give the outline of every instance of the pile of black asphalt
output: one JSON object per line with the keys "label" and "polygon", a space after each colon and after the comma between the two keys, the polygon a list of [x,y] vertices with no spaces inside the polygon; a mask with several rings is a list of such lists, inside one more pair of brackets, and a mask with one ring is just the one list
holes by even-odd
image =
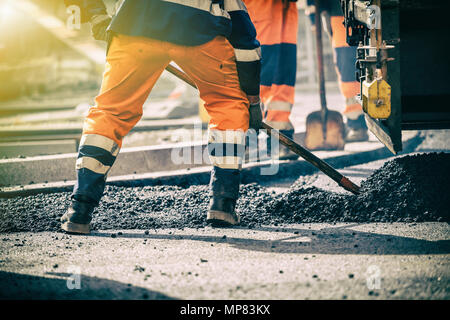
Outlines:
{"label": "pile of black asphalt", "polygon": [[[357,196],[347,193],[336,193],[320,189],[304,181],[309,180],[302,177],[285,192],[278,194],[255,183],[242,185],[236,211],[241,215],[241,226],[251,228],[261,225],[321,222],[397,222],[450,221],[450,198],[447,193],[450,188],[450,153],[438,153],[434,152],[398,157],[386,162],[361,183],[361,194]],[[107,186],[100,205],[94,212],[92,227],[99,230],[119,229],[199,228],[206,226],[205,218],[210,197],[207,185],[183,186],[159,186],[129,187]],[[43,194],[5,199],[0,199],[0,232],[31,231],[57,231],[60,227],[59,221],[70,203],[70,192]]]}

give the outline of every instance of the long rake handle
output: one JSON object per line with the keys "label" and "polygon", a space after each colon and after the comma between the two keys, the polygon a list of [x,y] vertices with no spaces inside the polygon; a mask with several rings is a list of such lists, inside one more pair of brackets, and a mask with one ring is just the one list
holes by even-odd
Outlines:
{"label": "long rake handle", "polygon": [[[262,128],[267,130],[269,135],[273,132],[275,136],[278,136],[280,143],[289,148],[289,149],[303,158],[328,176],[335,181],[342,187],[348,191],[352,192],[354,194],[360,194],[360,187],[355,184],[332,167],[327,163],[319,158],[303,147],[277,130],[273,128],[269,125],[263,122]],[[183,72],[175,67],[169,64],[166,68],[167,71],[173,74],[190,85],[196,89],[198,89],[194,82]]]}

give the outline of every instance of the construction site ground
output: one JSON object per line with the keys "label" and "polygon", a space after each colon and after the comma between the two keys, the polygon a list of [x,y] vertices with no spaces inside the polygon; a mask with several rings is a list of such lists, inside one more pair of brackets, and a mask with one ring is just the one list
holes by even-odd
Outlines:
{"label": "construction site ground", "polygon": [[[0,276],[2,298],[41,299],[287,299],[449,299],[449,253],[450,229],[447,223],[420,223],[328,224],[271,225],[253,230],[244,228],[230,229],[173,229],[151,230],[146,233],[142,230],[98,231],[89,236],[72,236],[54,232],[2,234]],[[81,288],[70,290],[67,285],[79,271]],[[447,243],[445,247],[435,245],[440,242]]]}
{"label": "construction site ground", "polygon": [[[273,223],[268,225],[244,226],[231,229],[217,229],[201,226],[193,227],[94,230],[90,236],[69,235],[58,231],[42,232],[5,232],[0,235],[0,294],[1,298],[76,299],[327,299],[449,299],[450,228],[447,221],[437,222],[351,222],[343,223],[332,221],[320,223]],[[386,163],[384,159],[339,170],[358,184]],[[448,132],[437,132],[425,137],[414,152],[447,151]],[[306,184],[342,195],[339,187],[321,173]],[[273,181],[265,186],[278,194],[287,191],[293,181]],[[78,278],[81,288],[72,289]]]}
{"label": "construction site ground", "polygon": [[[63,300],[67,299],[200,300],[382,300],[450,300],[450,196],[450,130],[402,131],[403,151],[394,157],[372,133],[368,142],[346,144],[345,150],[314,152],[361,187],[361,195],[351,195],[305,161],[265,161],[244,164],[237,211],[241,216],[241,224],[234,228],[212,228],[205,223],[209,199],[208,187],[210,163],[175,163],[173,150],[181,145],[205,150],[207,138],[207,120],[199,104],[198,92],[165,71],[144,104],[142,119],[124,139],[122,149],[108,178],[104,197],[94,212],[91,235],[66,234],[60,230],[60,220],[70,204],[71,192],[76,181],[75,167],[84,118],[95,102],[104,68],[106,44],[93,41],[87,23],[78,31],[67,29],[63,19],[67,18],[63,4],[46,7],[45,1],[9,0],[17,27],[7,29],[23,32],[7,39],[17,39],[18,55],[10,54],[0,65],[1,95],[0,108],[0,299]],[[311,23],[303,10],[299,10],[299,42],[295,101],[290,118],[295,128],[297,142],[304,143],[306,115],[320,109]],[[342,113],[345,103],[338,87],[331,42],[324,38],[327,106]],[[279,167],[276,175],[261,175],[260,170],[275,164]],[[14,314],[28,308],[6,302],[14,307]],[[80,315],[85,310],[68,308],[64,310]],[[148,308],[145,316],[154,317],[154,309]],[[299,307],[296,317],[306,314]],[[315,307],[314,316],[323,309]]]}

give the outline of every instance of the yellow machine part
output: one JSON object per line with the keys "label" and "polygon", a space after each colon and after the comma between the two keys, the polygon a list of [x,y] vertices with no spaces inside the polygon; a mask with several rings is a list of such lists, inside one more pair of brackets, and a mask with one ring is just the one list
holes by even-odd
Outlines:
{"label": "yellow machine part", "polygon": [[363,81],[362,91],[363,109],[370,117],[377,119],[386,119],[390,116],[391,112],[391,87],[386,81],[382,79],[378,79],[371,82]]}

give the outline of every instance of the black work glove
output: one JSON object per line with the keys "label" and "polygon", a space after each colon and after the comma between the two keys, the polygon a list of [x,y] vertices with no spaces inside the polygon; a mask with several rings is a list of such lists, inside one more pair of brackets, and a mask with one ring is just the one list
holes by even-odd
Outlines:
{"label": "black work glove", "polygon": [[249,116],[250,114],[249,121],[249,128],[255,129],[257,131],[262,128],[263,118],[261,107],[261,103],[259,101],[258,103],[250,104],[249,111]]}
{"label": "black work glove", "polygon": [[112,19],[110,16],[106,15],[95,15],[97,16],[93,16],[90,20],[91,28],[93,37],[97,40],[103,41],[107,41],[108,40],[107,31],[106,31]]}

